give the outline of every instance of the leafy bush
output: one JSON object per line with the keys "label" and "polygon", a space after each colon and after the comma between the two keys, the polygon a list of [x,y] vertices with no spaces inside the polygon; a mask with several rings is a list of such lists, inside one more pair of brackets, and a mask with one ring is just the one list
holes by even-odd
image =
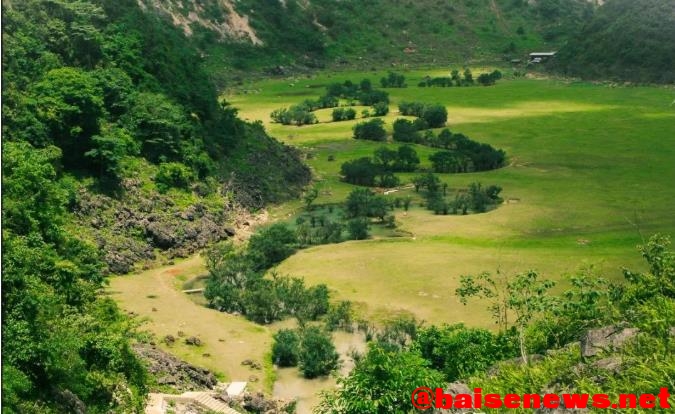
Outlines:
{"label": "leafy bush", "polygon": [[274,342],[272,349],[272,359],[275,365],[282,367],[292,367],[297,366],[300,358],[300,346],[301,340],[299,335],[295,330],[287,329],[282,329],[273,335]]}
{"label": "leafy bush", "polygon": [[394,141],[416,143],[421,141],[417,126],[411,121],[403,118],[400,118],[393,122],[393,135],[392,137]]}
{"label": "leafy bush", "polygon": [[352,108],[337,108],[333,110],[332,115],[332,120],[334,121],[338,121],[351,120],[355,119],[356,113],[356,111]]}
{"label": "leafy bush", "polygon": [[267,269],[279,263],[294,253],[298,242],[296,234],[283,223],[276,223],[259,231],[252,235],[248,243],[248,248],[247,255],[254,259],[251,260],[256,270]]}
{"label": "leafy bush", "polygon": [[327,375],[338,367],[339,356],[332,341],[329,333],[324,331],[318,327],[311,326],[305,328],[302,332],[299,367],[304,377],[309,379]]}
{"label": "leafy bush", "polygon": [[380,82],[383,88],[401,88],[406,87],[405,80],[405,75],[399,74],[393,72],[389,72],[387,77],[383,77]]}
{"label": "leafy bush", "polygon": [[194,176],[191,170],[182,163],[172,162],[160,164],[155,179],[156,184],[159,191],[164,192],[171,188],[176,188],[187,189],[190,184],[194,179]]}
{"label": "leafy bush", "polygon": [[399,105],[399,111],[401,115],[407,116],[411,116],[422,117],[426,104],[418,102],[414,102],[402,101]]}
{"label": "leafy bush", "polygon": [[422,357],[431,362],[431,366],[444,374],[446,381],[451,382],[466,378],[479,372],[484,372],[498,361],[518,356],[517,339],[512,335],[494,334],[488,330],[473,328],[468,328],[461,324],[439,327],[434,326],[420,330],[413,344],[413,348],[419,351]]}
{"label": "leafy bush", "polygon": [[384,128],[384,122],[380,119],[371,119],[371,120],[362,122],[355,125],[353,131],[353,135],[355,139],[363,139],[377,141],[386,141],[386,131]]}
{"label": "leafy bush", "polygon": [[363,240],[369,238],[369,223],[367,219],[363,217],[358,217],[352,219],[347,222],[347,228],[350,240]]}
{"label": "leafy bush", "polygon": [[285,125],[296,125],[298,126],[317,123],[318,121],[316,117],[308,106],[303,105],[290,106],[292,107],[274,110],[270,115],[273,121]]}
{"label": "leafy bush", "polygon": [[389,111],[389,107],[387,103],[383,102],[378,102],[373,105],[374,115],[377,116],[383,116],[387,115]]}
{"label": "leafy bush", "polygon": [[346,182],[357,185],[374,186],[376,177],[379,173],[379,169],[372,161],[370,157],[363,157],[354,160],[348,161],[342,164],[341,169],[341,174]]}
{"label": "leafy bush", "polygon": [[441,105],[429,105],[425,107],[421,117],[427,122],[430,128],[438,128],[444,126],[447,121],[448,114],[445,106]]}

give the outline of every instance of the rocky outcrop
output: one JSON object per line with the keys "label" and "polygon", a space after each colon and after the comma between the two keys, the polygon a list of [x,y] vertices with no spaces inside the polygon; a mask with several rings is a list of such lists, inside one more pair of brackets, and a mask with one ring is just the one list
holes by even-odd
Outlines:
{"label": "rocky outcrop", "polygon": [[168,197],[159,194],[145,195],[140,191],[138,182],[130,180],[125,183],[127,192],[123,201],[84,190],[79,192],[74,210],[79,222],[91,228],[97,245],[103,253],[103,259],[107,265],[110,273],[119,274],[129,273],[137,263],[156,260],[156,250],[160,251],[169,259],[188,256],[204,248],[210,244],[234,236],[235,232],[230,220],[233,215],[231,211],[215,210],[199,202],[180,208]]}
{"label": "rocky outcrop", "polygon": [[175,357],[153,346],[144,344],[136,344],[133,349],[136,354],[147,364],[149,372],[157,378],[158,385],[166,385],[171,387],[180,392],[208,389],[212,389],[219,383],[213,373],[206,369],[194,366]]}

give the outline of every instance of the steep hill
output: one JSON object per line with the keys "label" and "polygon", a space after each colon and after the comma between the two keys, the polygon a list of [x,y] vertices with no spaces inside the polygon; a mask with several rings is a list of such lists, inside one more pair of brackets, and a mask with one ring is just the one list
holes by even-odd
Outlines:
{"label": "steep hill", "polygon": [[134,323],[120,313],[112,300],[100,294],[107,273],[127,273],[137,262],[183,256],[211,242],[232,236],[231,224],[239,207],[259,208],[265,204],[296,196],[310,178],[309,169],[302,164],[299,153],[268,136],[261,125],[243,122],[226,102],[217,100],[217,92],[200,62],[200,55],[179,29],[150,13],[144,13],[134,0],[3,0],[2,177],[2,358],[2,413],[142,412],[150,378],[128,344],[136,336]]}
{"label": "steep hill", "polygon": [[557,48],[593,14],[597,2],[585,0],[418,0],[263,0],[198,0],[187,2],[168,0],[139,0],[144,7],[166,17],[192,37],[205,54],[209,68],[215,73],[250,68],[271,68],[280,65],[322,66],[349,65],[368,67],[392,63],[412,64],[453,62],[457,64],[475,60],[490,60],[520,57],[535,49]]}
{"label": "steep hill", "polygon": [[613,79],[648,82],[669,83],[675,82],[675,0],[646,0],[642,1],[622,0],[609,0],[602,6],[588,23],[560,50],[553,68],[565,74],[594,79]]}

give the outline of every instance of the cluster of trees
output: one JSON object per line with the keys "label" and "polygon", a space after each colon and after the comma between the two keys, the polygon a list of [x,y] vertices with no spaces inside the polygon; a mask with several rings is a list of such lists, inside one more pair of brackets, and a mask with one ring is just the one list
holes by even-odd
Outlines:
{"label": "cluster of trees", "polygon": [[502,78],[502,74],[499,70],[495,70],[489,73],[482,73],[475,80],[470,69],[466,68],[463,73],[463,77],[458,70],[452,70],[450,77],[426,77],[417,85],[420,87],[449,87],[472,86],[477,83],[486,86],[494,85],[498,80]]}
{"label": "cluster of trees", "polygon": [[387,133],[384,127],[385,124],[383,120],[377,118],[366,121],[361,122],[355,125],[353,129],[353,135],[354,139],[360,139],[376,141],[386,141]]}
{"label": "cluster of trees", "polygon": [[273,121],[285,125],[294,125],[299,126],[303,125],[314,124],[318,122],[316,116],[309,107],[303,104],[295,105],[288,108],[282,108],[274,110],[270,115]]}
{"label": "cluster of trees", "polygon": [[405,82],[405,76],[394,72],[389,72],[386,77],[381,78],[380,83],[383,88],[403,88],[407,86]]}
{"label": "cluster of trees", "polygon": [[332,113],[332,120],[335,122],[355,119],[356,115],[356,111],[352,108],[335,108]]}
{"label": "cluster of trees", "polygon": [[332,341],[330,333],[318,326],[304,326],[299,329],[282,329],[275,334],[272,350],[272,359],[275,364],[281,367],[293,367],[298,366],[304,377],[310,379],[327,375],[337,368],[339,363],[339,356]]}
{"label": "cluster of trees", "polygon": [[481,183],[473,183],[466,189],[455,192],[454,198],[448,199],[448,185],[441,182],[437,176],[431,173],[427,173],[413,178],[412,182],[417,193],[421,191],[426,201],[427,208],[437,214],[447,215],[448,214],[460,214],[465,215],[470,212],[477,213],[482,213],[504,201],[498,196],[501,192],[501,187],[494,185],[483,187]]}
{"label": "cluster of trees", "polygon": [[372,111],[364,110],[363,117],[376,116],[385,116],[389,111],[389,95],[385,91],[374,89],[369,79],[364,79],[358,85],[349,80],[342,83],[334,83],[327,86],[325,95],[316,100],[308,99],[299,104],[286,108],[275,109],[270,115],[273,121],[285,125],[295,125],[299,126],[318,123],[315,113],[316,109],[336,108],[332,113],[332,121],[339,121],[355,119],[356,113],[353,108],[339,108],[341,98],[348,100],[350,105],[357,103],[366,106],[372,106]]}
{"label": "cluster of trees", "polygon": [[393,140],[401,142],[417,143],[438,148],[442,148],[446,151],[437,152],[430,157],[434,171],[438,173],[456,173],[493,170],[502,167],[506,161],[506,153],[502,150],[498,150],[488,144],[476,142],[460,133],[453,133],[448,129],[443,129],[437,136],[429,131],[421,135],[419,128],[425,125],[419,118],[414,121],[399,119],[394,122],[393,129]]}
{"label": "cluster of trees", "polygon": [[220,243],[209,249],[206,255],[209,278],[206,285],[205,295],[211,306],[222,311],[241,313],[249,319],[258,323],[265,324],[292,316],[302,320],[315,320],[328,311],[329,294],[326,285],[318,285],[306,288],[303,279],[273,274],[271,278],[265,278],[266,271],[291,255],[300,247],[296,234],[284,224],[276,224],[262,230],[251,237],[247,246],[241,249],[235,248],[231,242]]}
{"label": "cluster of trees", "polygon": [[438,128],[444,126],[447,121],[448,114],[445,106],[438,104],[428,104],[417,102],[410,102],[404,101],[399,104],[399,114],[407,116],[414,116],[423,120],[424,124],[417,125],[419,129]]}
{"label": "cluster of trees", "polygon": [[409,145],[399,146],[397,150],[391,149],[384,146],[375,150],[373,157],[364,157],[343,163],[341,167],[341,173],[346,182],[357,185],[388,187],[394,187],[399,184],[399,180],[392,174],[395,172],[411,172],[416,170],[420,162],[417,152]]}
{"label": "cluster of trees", "polygon": [[498,70],[494,70],[493,72],[487,73],[482,73],[478,76],[477,81],[479,83],[484,86],[490,86],[495,84],[498,80],[502,78],[502,73]]}
{"label": "cluster of trees", "polygon": [[341,84],[339,83],[333,83],[327,87],[326,95],[329,96],[346,99],[350,101],[358,101],[361,105],[368,106],[372,106],[378,103],[389,103],[389,94],[385,91],[375,89],[369,79],[364,79],[358,84],[356,84],[349,80],[348,80]]}
{"label": "cluster of trees", "polygon": [[[484,273],[476,276],[464,276],[456,293],[463,303],[474,297],[489,301],[488,308],[500,330],[496,332],[457,325],[424,327],[401,323],[391,334],[370,336],[367,353],[357,359],[355,367],[349,375],[338,379],[339,387],[323,394],[317,413],[378,413],[401,412],[401,401],[407,401],[415,387],[444,388],[448,382],[463,381],[470,388],[488,389],[497,394],[513,393],[524,394],[597,392],[608,395],[613,401],[628,388],[634,393],[656,395],[675,373],[675,356],[671,330],[675,322],[675,252],[669,249],[669,239],[655,235],[640,249],[649,269],[645,272],[624,271],[625,283],[612,283],[587,269],[570,279],[570,287],[558,295],[551,294],[554,282],[541,278],[534,270],[514,275]],[[594,357],[582,357],[579,347],[575,345],[589,329],[610,326],[620,331],[625,327],[639,328],[638,332],[620,348],[609,347]],[[606,369],[595,363],[600,360],[620,362]],[[537,361],[530,357],[534,354],[545,355]],[[564,388],[551,389],[552,383]],[[518,355],[521,363],[512,362]]]}

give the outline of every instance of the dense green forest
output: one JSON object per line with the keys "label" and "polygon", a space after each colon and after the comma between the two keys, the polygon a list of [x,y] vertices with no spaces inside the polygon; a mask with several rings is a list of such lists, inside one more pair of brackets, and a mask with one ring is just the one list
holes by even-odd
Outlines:
{"label": "dense green forest", "polygon": [[[172,219],[178,211],[187,211],[213,220],[213,228],[222,228],[233,204],[256,208],[267,202],[296,196],[309,179],[309,171],[301,162],[298,153],[267,136],[261,125],[243,122],[226,102],[217,100],[217,92],[200,62],[200,56],[179,30],[153,14],[144,13],[133,0],[111,1],[32,0],[3,2],[2,176],[3,263],[2,296],[3,413],[141,412],[148,382],[145,370],[128,345],[135,335],[133,323],[121,314],[113,301],[100,294],[107,272],[128,272],[140,257],[132,251],[135,247],[153,257],[155,248],[182,247],[168,231],[179,225]],[[130,220],[145,211],[155,215],[141,228]]]}
{"label": "dense green forest", "polygon": [[609,0],[604,6],[599,8],[590,21],[564,45],[551,65],[552,69],[567,75],[593,79],[611,79],[644,82],[671,83],[675,82],[675,18],[675,3],[671,0],[647,0],[638,2],[627,0]]}

